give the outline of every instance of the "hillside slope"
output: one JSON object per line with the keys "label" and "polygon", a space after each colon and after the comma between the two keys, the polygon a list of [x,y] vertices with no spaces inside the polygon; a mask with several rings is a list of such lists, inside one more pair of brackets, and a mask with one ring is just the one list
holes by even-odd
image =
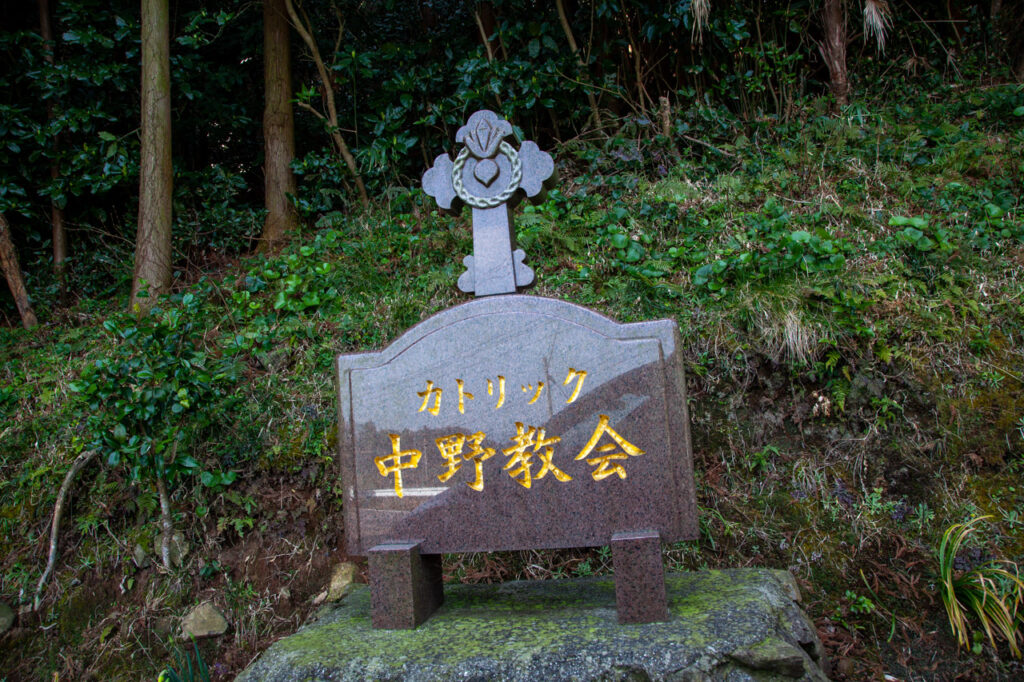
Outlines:
{"label": "hillside slope", "polygon": [[[684,337],[702,530],[701,539],[665,549],[669,570],[747,566],[787,568],[796,575],[840,679],[1012,679],[1024,673],[1004,644],[974,637],[975,653],[956,647],[938,591],[936,550],[950,524],[991,515],[955,560],[959,572],[993,559],[1024,559],[1024,279],[1024,90],[1008,87],[945,88],[886,106],[858,103],[829,117],[812,102],[793,121],[738,123],[719,110],[696,106],[677,115],[674,141],[654,134],[647,121],[629,121],[615,138],[567,144],[555,151],[563,181],[546,203],[518,215],[519,240],[539,278],[533,293],[584,304],[621,321],[674,317]],[[439,217],[421,191],[411,189],[368,215],[328,214],[296,245],[278,256],[246,258],[186,282],[142,320],[121,312],[122,301],[81,300],[68,314],[33,332],[0,329],[0,601],[29,606],[47,557],[49,517],[64,474],[78,453],[97,448],[101,453],[76,481],[60,538],[60,557],[38,613],[22,613],[12,630],[0,636],[0,672],[7,679],[149,679],[173,660],[177,622],[194,604],[210,598],[232,622],[230,634],[199,644],[215,679],[228,679],[275,639],[301,624],[343,553],[342,498],[336,463],[332,359],[337,353],[381,348],[412,324],[464,299],[454,285],[472,241],[467,220]],[[446,577],[468,582],[608,573],[610,555],[605,549],[447,556]],[[174,525],[187,552],[179,568],[165,572],[154,554],[161,506],[150,470],[168,470]]]}

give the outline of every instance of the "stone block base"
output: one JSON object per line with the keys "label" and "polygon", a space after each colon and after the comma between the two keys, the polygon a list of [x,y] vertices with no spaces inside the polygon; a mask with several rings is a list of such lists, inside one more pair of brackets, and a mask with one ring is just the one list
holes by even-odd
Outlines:
{"label": "stone block base", "polygon": [[419,682],[457,679],[519,681],[550,680],[606,680],[751,681],[826,680],[824,654],[813,625],[798,606],[796,584],[787,572],[756,569],[665,574],[668,621],[627,625],[618,624],[614,579],[602,578],[447,586],[445,604],[415,630],[374,630],[370,620],[370,589],[359,585],[339,603],[322,607],[318,620],[272,646],[237,679],[247,682],[287,682],[303,680],[383,680]]}
{"label": "stone block base", "polygon": [[368,553],[372,621],[374,628],[391,629],[411,629],[426,621],[444,601],[440,555],[425,555],[420,553],[420,546],[415,543],[391,543],[374,546]]}

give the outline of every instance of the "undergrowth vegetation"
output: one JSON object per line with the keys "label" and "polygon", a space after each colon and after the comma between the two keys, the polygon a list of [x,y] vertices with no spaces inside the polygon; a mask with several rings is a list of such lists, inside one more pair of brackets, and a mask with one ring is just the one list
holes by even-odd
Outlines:
{"label": "undergrowth vegetation", "polygon": [[[645,119],[627,119],[614,137],[569,142],[555,151],[563,181],[545,202],[517,215],[518,237],[539,277],[534,293],[584,304],[622,321],[671,317],[684,338],[702,537],[665,550],[670,570],[766,565],[793,571],[840,678],[1019,677],[1020,604],[1009,591],[1024,553],[1024,279],[1024,90],[1018,87],[941,86],[887,105],[864,99],[831,117],[810,100],[789,120],[740,120],[700,103],[676,112],[670,138]],[[421,319],[464,299],[453,286],[472,247],[468,218],[441,217],[415,188],[394,193],[371,214],[318,213],[315,227],[281,254],[246,257],[204,274],[192,272],[144,318],[117,312],[122,302],[83,299],[61,319],[32,333],[5,328],[0,336],[0,596],[19,607],[28,604],[45,562],[46,531],[59,482],[72,459],[85,449],[101,450],[103,464],[83,472],[61,536],[61,559],[38,614],[23,613],[0,662],[2,673],[23,678],[139,678],[175,664],[174,621],[198,600],[213,599],[232,621],[231,636],[198,644],[214,680],[234,674],[273,639],[298,627],[324,586],[325,570],[343,555],[332,367],[336,353],[381,348]],[[463,581],[579,576],[610,572],[609,551],[595,549],[447,556],[446,577]],[[179,561],[169,571],[150,565],[160,540],[160,481],[166,483],[172,524],[182,536]],[[997,583],[1001,638],[964,635],[992,632],[963,590]],[[950,594],[962,605],[950,631]],[[686,139],[697,127],[708,132],[699,146]],[[962,528],[951,545],[946,528]]]}

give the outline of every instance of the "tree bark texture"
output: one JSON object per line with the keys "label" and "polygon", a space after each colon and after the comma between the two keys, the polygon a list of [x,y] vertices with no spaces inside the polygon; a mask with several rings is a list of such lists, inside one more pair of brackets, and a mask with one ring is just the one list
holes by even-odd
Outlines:
{"label": "tree bark texture", "polygon": [[[172,257],[171,242],[173,173],[171,154],[171,122],[168,0],[142,0],[142,80],[139,207],[131,304],[132,309],[146,309],[152,305],[154,296],[169,290],[172,274]],[[139,296],[147,289],[149,297]]]}
{"label": "tree bark texture", "polygon": [[[67,242],[63,211],[53,199],[51,199],[51,223],[53,264],[54,272],[62,302],[66,295],[64,264],[67,257]],[[40,32],[44,47],[44,59],[51,66],[54,62],[54,42],[50,17],[49,0],[38,0]],[[60,176],[58,164],[54,159],[50,165],[50,172],[51,180],[56,181]],[[54,119],[54,105],[52,101],[47,101],[46,112],[48,123]],[[57,151],[58,139],[54,138],[51,142],[53,153]]]}
{"label": "tree bark texture", "polygon": [[292,95],[288,15],[285,0],[263,0],[265,104],[263,122],[265,153],[264,173],[265,177],[265,205],[267,212],[261,238],[260,250],[272,250],[286,239],[287,235],[297,229],[298,217],[288,194],[296,194],[296,182],[290,166],[295,156],[294,118],[291,100]]}
{"label": "tree bark texture", "polygon": [[11,237],[9,226],[4,215],[0,212],[0,269],[2,269],[19,312],[24,328],[30,329],[36,326],[38,322],[30,303],[17,256]]}
{"label": "tree bark texture", "polygon": [[823,42],[819,47],[829,72],[831,90],[838,106],[842,107],[847,105],[849,100],[849,86],[846,61],[846,26],[843,0],[824,0],[823,14],[824,36]]}

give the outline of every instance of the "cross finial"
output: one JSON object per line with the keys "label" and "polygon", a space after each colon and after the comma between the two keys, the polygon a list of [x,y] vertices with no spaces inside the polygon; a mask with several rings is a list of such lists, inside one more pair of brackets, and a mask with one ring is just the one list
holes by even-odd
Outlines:
{"label": "cross finial", "polygon": [[437,156],[433,165],[423,176],[423,186],[426,193],[434,198],[441,209],[457,214],[465,203],[473,209],[474,252],[462,260],[467,269],[457,282],[461,290],[478,296],[511,293],[534,282],[534,272],[523,263],[525,251],[514,248],[514,228],[511,211],[524,194],[534,203],[542,202],[546,189],[556,180],[553,159],[532,141],[523,141],[518,151],[505,139],[514,136],[511,124],[491,111],[481,110],[471,115],[466,124],[457,131],[456,141],[464,145],[453,161],[446,152]]}

